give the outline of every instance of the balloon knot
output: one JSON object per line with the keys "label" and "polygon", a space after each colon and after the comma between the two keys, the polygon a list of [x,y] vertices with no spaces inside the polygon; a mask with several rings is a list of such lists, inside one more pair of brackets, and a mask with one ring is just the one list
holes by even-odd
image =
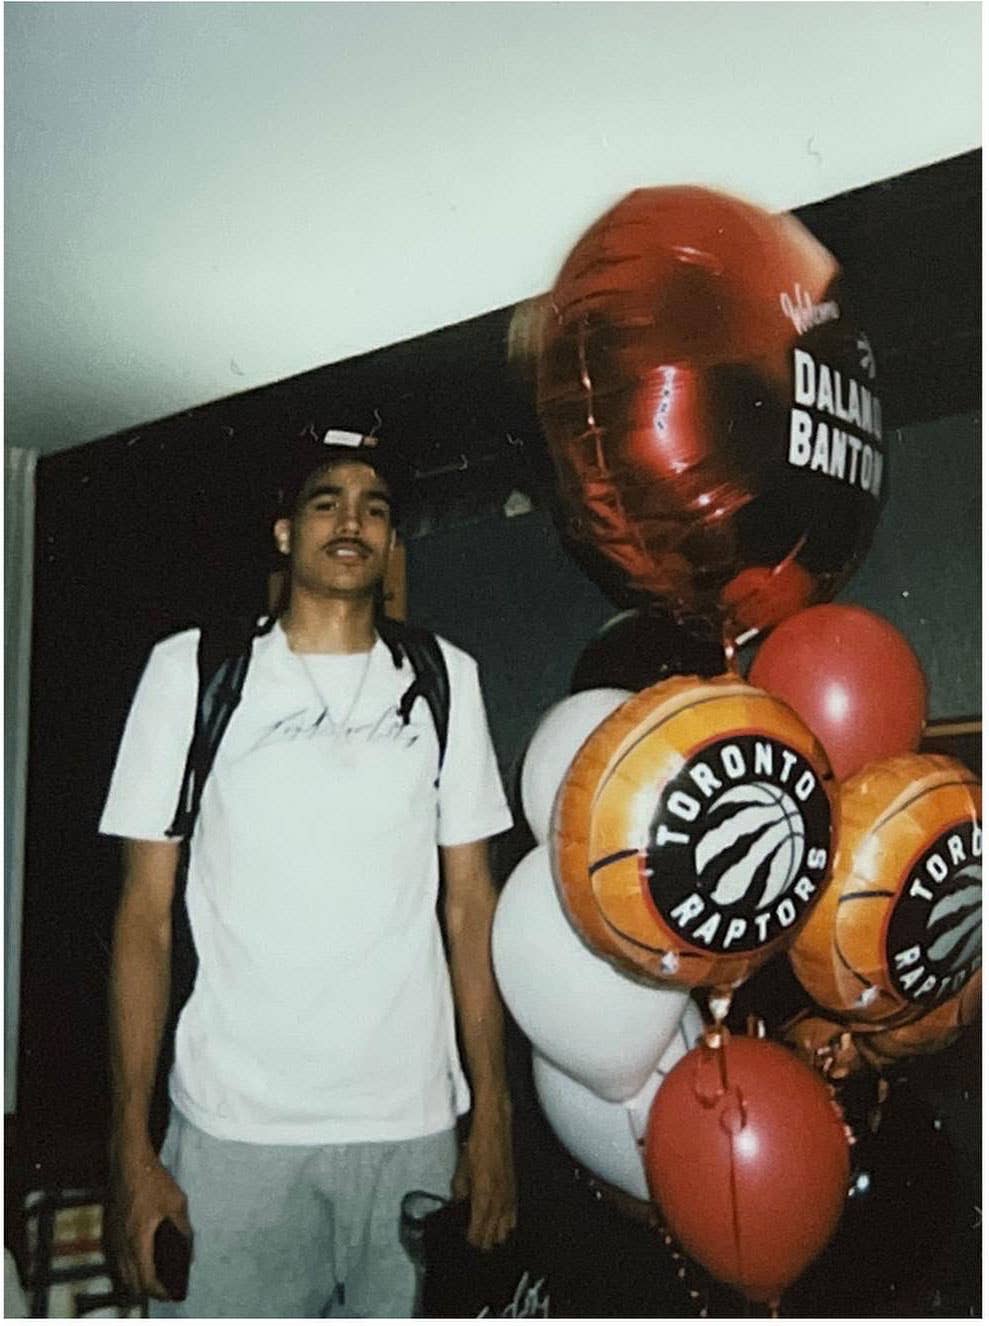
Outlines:
{"label": "balloon knot", "polygon": [[702,1044],[708,1049],[712,1051],[720,1050],[726,1042],[730,1034],[727,1029],[721,1025],[705,1027],[701,1037]]}

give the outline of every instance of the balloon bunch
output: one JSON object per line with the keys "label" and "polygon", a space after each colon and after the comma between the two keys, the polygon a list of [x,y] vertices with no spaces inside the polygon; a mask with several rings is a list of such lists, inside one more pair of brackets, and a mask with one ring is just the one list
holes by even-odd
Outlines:
{"label": "balloon bunch", "polygon": [[917,1053],[932,1053],[952,1043],[979,1012],[981,987],[981,788],[978,780],[957,759],[917,752],[925,721],[926,685],[921,667],[907,641],[889,622],[855,605],[821,605],[796,614],[773,631],[756,655],[748,678],[788,703],[819,737],[838,779],[838,832],[831,878],[788,955],[796,977],[826,1017],[811,1014],[808,1027],[792,1026],[789,1039],[832,1070],[852,1071],[864,1061],[880,1066]]}
{"label": "balloon bunch", "polygon": [[[498,902],[493,931],[494,968],[507,1005],[533,1044],[533,1074],[538,1099],[560,1142],[599,1178],[637,1199],[653,1196],[686,1251],[749,1296],[775,1298],[829,1238],[847,1186],[847,1141],[826,1086],[790,1053],[766,1042],[705,1030],[689,990],[700,985],[727,992],[793,937],[826,877],[831,856],[832,821],[826,759],[818,743],[789,708],[731,675],[709,678],[670,676],[635,695],[617,687],[592,687],[555,704],[538,725],[524,757],[521,780],[523,808],[539,845],[513,871]],[[714,1073],[745,1118],[726,1134],[717,1092],[673,1087]],[[772,1238],[764,1201],[772,1188],[779,1211],[792,1206],[793,1239]],[[789,1183],[778,1172],[792,1133],[801,1134],[803,1163]],[[620,681],[645,666],[641,656],[616,672],[611,658],[606,677]],[[730,1257],[723,1223],[704,1216],[715,1205],[730,1213]],[[827,1105],[823,1132],[808,1103]],[[819,1190],[813,1220],[799,1208]],[[590,660],[577,670],[594,681]],[[714,1118],[714,1141],[703,1128]]]}
{"label": "balloon bunch", "polygon": [[[832,856],[833,818],[826,757],[815,737],[787,706],[732,675],[669,678],[626,700],[591,733],[572,760],[554,802],[551,843],[557,890],[570,922],[588,945],[623,971],[663,986],[706,987],[713,993],[712,1011],[724,1017],[731,991],[772,955],[794,941],[826,882]],[[713,1273],[752,1298],[774,1301],[827,1242],[838,1219],[847,1186],[847,1140],[825,1084],[781,1047],[728,1034],[721,1026],[681,1061],[655,1093],[647,1132],[646,1157],[649,1187],[673,1233]]]}
{"label": "balloon bunch", "polygon": [[[847,1192],[849,1140],[829,1083],[876,1059],[942,1045],[979,1004],[980,806],[976,781],[953,760],[915,755],[925,720],[926,681],[909,645],[891,625],[860,608],[828,604],[867,551],[886,494],[887,468],[876,367],[870,343],[849,307],[837,261],[796,221],[707,190],[664,187],[633,192],[592,226],[570,253],[547,301],[536,365],[538,408],[557,476],[568,537],[583,563],[596,555],[638,609],[611,622],[576,667],[573,694],[548,713],[533,738],[522,771],[523,806],[539,845],[509,879],[494,918],[494,967],[509,1007],[534,1044],[534,1076],[543,1108],[564,1144],[601,1176],[636,1197],[648,1189],[683,1246],[719,1277],[757,1301],[775,1302],[832,1237]],[[760,1038],[730,1035],[723,1023],[733,990],[773,954],[785,951],[819,1009],[789,1036],[796,1053]],[[769,629],[746,681],[736,672],[738,646]],[[715,1024],[700,1035],[689,995],[705,987]]]}
{"label": "balloon bunch", "polygon": [[[978,1010],[980,798],[974,777],[949,757],[902,754],[869,762],[835,787],[828,761],[867,759],[891,740],[880,713],[889,702],[903,719],[906,696],[924,696],[923,676],[905,640],[886,623],[856,608],[826,610],[855,620],[856,632],[817,631],[823,608],[789,618],[790,633],[809,619],[816,647],[800,660],[803,696],[795,693],[791,668],[772,669],[761,651],[753,668],[768,685],[790,684],[785,700],[734,676],[671,676],[634,694],[617,686],[589,688],[553,706],[534,733],[522,769],[522,803],[539,844],[508,880],[495,917],[494,965],[507,1003],[532,1042],[536,1094],[559,1140],[600,1178],[636,1198],[651,1194],[684,1249],[728,1284],[761,1301],[776,1301],[832,1238],[847,1194],[849,1139],[830,1086],[863,1065],[941,1046]],[[703,1026],[687,992],[698,987],[726,996],[772,954],[783,950],[821,1010],[787,1034],[797,1055],[774,1043]],[[925,714],[916,697],[899,741],[918,742]],[[642,671],[641,657],[622,670],[611,657],[603,676],[617,682]],[[812,706],[825,694],[844,696],[828,724]],[[843,713],[855,714],[855,756],[843,742]],[[871,688],[851,668],[872,657]],[[845,638],[866,644],[842,652]],[[596,680],[591,663],[577,672]]]}

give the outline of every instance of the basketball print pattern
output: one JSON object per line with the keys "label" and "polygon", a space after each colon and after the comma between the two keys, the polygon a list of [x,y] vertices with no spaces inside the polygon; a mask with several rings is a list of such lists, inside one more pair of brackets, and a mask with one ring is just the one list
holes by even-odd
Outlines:
{"label": "basketball print pattern", "polygon": [[730,788],[713,803],[708,811],[706,831],[696,844],[694,855],[699,886],[719,905],[735,904],[748,895],[759,895],[755,905],[762,909],[794,883],[802,862],[805,837],[802,818],[798,805],[785,790],[763,781]]}
{"label": "basketball print pattern", "polygon": [[556,801],[553,837],[554,871],[563,907],[586,943],[624,969],[659,980],[692,986],[737,984],[789,939],[819,895],[831,858],[831,810],[826,757],[813,735],[789,707],[733,676],[708,679],[680,677],[662,682],[631,698],[603,722],[574,758]]}

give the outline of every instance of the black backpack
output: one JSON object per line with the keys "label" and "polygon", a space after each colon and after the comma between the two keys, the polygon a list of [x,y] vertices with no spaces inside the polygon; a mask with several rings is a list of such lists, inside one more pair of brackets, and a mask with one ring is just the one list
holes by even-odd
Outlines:
{"label": "black backpack", "polygon": [[[175,815],[166,835],[189,840],[196,820],[204,788],[226,728],[240,700],[255,638],[271,631],[276,619],[272,615],[257,622],[234,620],[201,627],[197,656],[198,674],[198,696],[195,721]],[[376,623],[378,633],[390,650],[396,668],[401,667],[403,656],[408,656],[415,678],[400,700],[399,713],[407,725],[413,705],[420,696],[426,700],[433,719],[439,747],[437,784],[446,749],[450,701],[449,675],[438,641],[431,632],[381,616]]]}

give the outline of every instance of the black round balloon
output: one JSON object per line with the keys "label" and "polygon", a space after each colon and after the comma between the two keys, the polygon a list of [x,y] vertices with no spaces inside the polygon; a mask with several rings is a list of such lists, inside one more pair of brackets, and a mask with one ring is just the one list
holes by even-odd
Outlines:
{"label": "black round balloon", "polygon": [[585,647],[575,666],[570,689],[572,694],[600,687],[615,687],[635,692],[675,675],[715,676],[725,672],[726,663],[723,645],[714,636],[699,633],[661,610],[631,609],[611,619]]}

